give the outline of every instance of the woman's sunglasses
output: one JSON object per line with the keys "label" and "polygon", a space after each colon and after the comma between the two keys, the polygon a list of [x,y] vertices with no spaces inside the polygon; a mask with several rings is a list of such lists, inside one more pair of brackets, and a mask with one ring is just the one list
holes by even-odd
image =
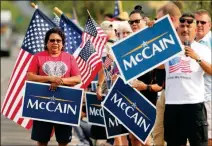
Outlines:
{"label": "woman's sunglasses", "polygon": [[55,42],[60,43],[63,41],[59,39],[49,39],[50,42],[53,43]]}
{"label": "woman's sunglasses", "polygon": [[130,20],[127,22],[131,25],[135,23],[138,24],[139,24],[141,19],[138,19],[134,20]]}
{"label": "woman's sunglasses", "polygon": [[180,23],[184,23],[187,22],[188,24],[192,24],[194,21],[194,19],[189,19],[181,18],[179,19]]}

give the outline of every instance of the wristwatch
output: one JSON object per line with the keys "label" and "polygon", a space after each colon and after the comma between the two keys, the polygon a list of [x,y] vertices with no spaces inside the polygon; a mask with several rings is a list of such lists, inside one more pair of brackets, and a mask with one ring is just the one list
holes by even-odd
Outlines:
{"label": "wristwatch", "polygon": [[101,87],[103,86],[98,83],[97,84],[97,87]]}
{"label": "wristwatch", "polygon": [[201,59],[197,59],[196,62],[200,64],[202,60]]}
{"label": "wristwatch", "polygon": [[147,85],[147,86],[146,90],[149,91],[151,91],[151,85]]}

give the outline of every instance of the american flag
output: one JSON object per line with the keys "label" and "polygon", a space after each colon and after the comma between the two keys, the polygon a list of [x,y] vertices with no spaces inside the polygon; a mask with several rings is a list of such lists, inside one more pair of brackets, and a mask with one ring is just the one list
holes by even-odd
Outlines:
{"label": "american flag", "polygon": [[107,56],[104,62],[104,66],[106,69],[110,68],[108,67],[112,65],[111,64],[113,63],[113,61],[109,56]]}
{"label": "american flag", "polygon": [[174,73],[172,72],[180,71],[184,73],[190,73],[192,72],[190,68],[190,60],[184,60],[180,57],[175,57],[175,58],[169,61],[169,73]]}
{"label": "american flag", "polygon": [[22,126],[27,129],[30,129],[32,125],[32,121],[30,119],[26,118],[21,118],[21,110],[22,102],[23,88],[26,78],[26,73],[29,65],[32,59],[34,54],[43,50],[44,46],[44,37],[46,32],[51,28],[57,26],[49,18],[38,9],[36,9],[33,15],[25,36],[24,40],[22,45],[17,59],[10,79],[8,88],[2,107],[1,111],[4,116]]}
{"label": "american flag", "polygon": [[93,80],[100,69],[101,69],[102,65],[101,59],[103,50],[107,41],[107,36],[103,31],[96,23],[91,16],[89,16],[85,26],[85,29],[82,35],[82,42],[80,46],[80,48],[75,51],[74,55],[77,61],[79,69],[81,74],[82,84],[81,88],[86,88]]}
{"label": "american flag", "polygon": [[58,26],[59,26],[60,22],[60,17],[58,17],[54,12],[54,17],[52,21]]}
{"label": "american flag", "polygon": [[112,15],[115,17],[119,16],[122,11],[122,5],[121,1],[117,0],[115,0],[114,14]]}
{"label": "american flag", "polygon": [[76,58],[81,75],[82,83],[83,83],[81,87],[82,88],[86,88],[93,80],[100,69],[101,69],[102,65],[100,58],[97,52],[93,46],[92,42],[89,40],[88,40],[85,45],[84,48],[82,48],[79,54]]}
{"label": "american flag", "polygon": [[65,51],[71,54],[73,54],[80,45],[82,41],[82,30],[68,18],[63,14],[62,13],[60,20],[60,27],[64,32],[66,37],[65,44]]}
{"label": "american flag", "polygon": [[82,49],[83,47],[88,40],[90,40],[92,43],[94,47],[99,55],[100,56],[102,56],[102,52],[104,48],[106,43],[107,43],[107,36],[103,31],[97,24],[91,16],[89,16],[86,23],[84,33],[83,31],[82,40],[82,44],[80,46]]}

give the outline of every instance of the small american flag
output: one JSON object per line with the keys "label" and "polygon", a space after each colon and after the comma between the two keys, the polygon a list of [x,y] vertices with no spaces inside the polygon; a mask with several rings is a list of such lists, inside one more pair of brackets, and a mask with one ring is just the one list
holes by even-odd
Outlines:
{"label": "small american flag", "polygon": [[85,26],[85,29],[82,35],[82,42],[80,46],[80,48],[75,51],[74,55],[77,61],[79,69],[81,74],[82,82],[81,88],[86,88],[93,80],[100,69],[101,69],[102,65],[101,59],[102,53],[106,43],[107,43],[107,36],[103,31],[96,23],[91,16],[89,16]]}
{"label": "small american flag", "polygon": [[97,24],[91,16],[89,16],[86,23],[84,32],[82,36],[82,43],[80,47],[83,48],[83,47],[88,40],[90,40],[92,43],[98,54],[101,56],[106,43],[107,43],[107,36],[103,31]]}
{"label": "small american flag", "polygon": [[49,18],[38,9],[36,9],[33,15],[25,36],[24,40],[22,45],[17,59],[10,79],[8,88],[2,107],[1,111],[4,116],[27,129],[30,129],[32,125],[32,121],[29,119],[25,118],[21,118],[22,94],[23,95],[24,84],[26,79],[26,73],[29,65],[35,53],[42,51],[43,51],[44,45],[44,38],[47,31],[51,28],[57,26]]}
{"label": "small american flag", "polygon": [[107,56],[104,62],[104,66],[106,69],[110,68],[108,67],[112,65],[111,64],[113,63],[113,61],[109,56]]}
{"label": "small american flag", "polygon": [[190,60],[184,60],[180,57],[177,57],[169,61],[169,73],[174,73],[172,72],[180,71],[184,73],[190,73],[192,72],[190,68]]}
{"label": "small american flag", "polygon": [[88,40],[85,45],[84,48],[82,48],[79,54],[76,58],[81,75],[82,80],[83,84],[82,84],[81,88],[86,88],[93,80],[98,72],[101,68],[101,61],[98,54],[94,48],[93,45],[90,40]]}
{"label": "small american flag", "polygon": [[114,14],[112,15],[115,17],[119,16],[122,11],[122,5],[121,1],[117,0],[115,0]]}

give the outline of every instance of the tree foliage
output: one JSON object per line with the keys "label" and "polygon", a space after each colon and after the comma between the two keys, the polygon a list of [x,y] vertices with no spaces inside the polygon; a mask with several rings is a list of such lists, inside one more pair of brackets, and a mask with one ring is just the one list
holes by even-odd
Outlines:
{"label": "tree foliage", "polygon": [[12,20],[11,24],[14,30],[18,32],[22,32],[26,30],[28,27],[28,23],[29,25],[30,18],[26,17],[25,15],[21,13],[19,9],[14,5],[12,1],[1,1],[1,10],[7,10],[11,11],[12,16]]}
{"label": "tree foliage", "polygon": [[[113,15],[114,9],[114,1],[86,1],[88,0],[80,1],[75,0],[73,1],[36,1],[34,0],[30,2],[33,2],[39,6],[41,4],[47,9],[53,13],[54,11],[54,7],[57,7],[62,10],[65,14],[69,16],[73,14],[73,8],[75,8],[79,23],[83,28],[84,26],[88,16],[88,12],[87,11],[88,9],[91,15],[97,22],[97,23],[101,23],[103,20],[103,15],[106,13],[112,13]],[[153,19],[155,17],[156,9],[165,1],[122,1],[122,4],[123,10],[128,12],[129,13],[132,11],[135,5],[142,5],[144,11],[147,15],[148,16]],[[28,18],[23,14],[21,12],[15,5],[12,1],[1,1],[1,9],[7,9],[11,10],[13,19],[13,22],[17,27],[20,31],[26,30],[28,25],[31,18]],[[181,8],[182,12],[189,12],[187,11],[194,12],[201,8],[205,9],[212,13],[212,1],[186,1],[172,0]],[[23,17],[24,19],[23,23],[18,23],[17,20],[19,17]],[[151,3],[155,3],[154,7],[149,4]]]}

